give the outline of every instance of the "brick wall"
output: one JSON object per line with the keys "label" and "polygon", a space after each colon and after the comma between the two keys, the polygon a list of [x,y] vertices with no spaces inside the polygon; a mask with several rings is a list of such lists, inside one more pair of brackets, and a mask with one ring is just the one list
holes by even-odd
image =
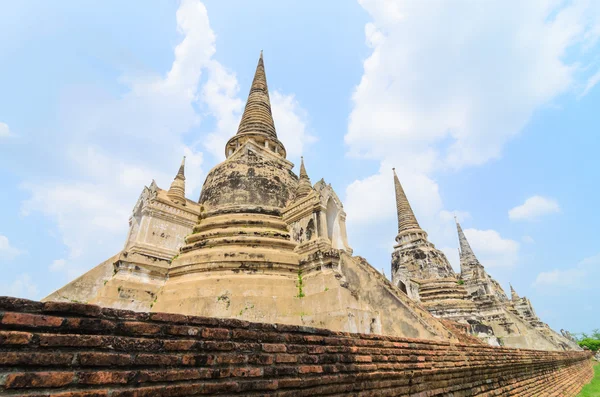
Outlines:
{"label": "brick wall", "polygon": [[11,298],[0,298],[0,395],[47,396],[182,396],[219,394],[301,396],[329,395],[382,396],[536,396],[574,396],[592,377],[591,354],[583,352],[550,352],[489,347],[478,344],[457,344],[424,340],[344,333],[306,327],[253,323],[228,319],[218,319],[159,313],[137,313],[81,304],[30,301]]}

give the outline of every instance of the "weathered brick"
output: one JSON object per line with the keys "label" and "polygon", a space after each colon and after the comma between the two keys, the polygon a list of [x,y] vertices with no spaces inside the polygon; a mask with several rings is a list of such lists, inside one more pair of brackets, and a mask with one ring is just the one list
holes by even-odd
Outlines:
{"label": "weathered brick", "polygon": [[170,313],[162,313],[150,313],[149,319],[153,321],[175,323],[180,323],[184,324],[188,322],[188,316],[180,314]]}
{"label": "weathered brick", "polygon": [[65,366],[69,366],[73,363],[74,353],[60,353],[56,352],[52,353],[22,352],[4,352],[0,354],[0,365],[16,365],[39,366],[55,366],[60,365]]}
{"label": "weathered brick", "polygon": [[322,367],[317,365],[303,365],[298,368],[298,372],[301,374],[312,373],[322,373],[323,371]]}
{"label": "weathered brick", "polygon": [[186,351],[192,349],[197,343],[197,341],[193,340],[167,340],[163,341],[163,346],[165,350],[170,351]]}
{"label": "weathered brick", "polygon": [[0,345],[26,345],[30,343],[32,339],[33,334],[27,332],[13,331],[0,331]]}
{"label": "weathered brick", "polygon": [[228,329],[218,328],[206,328],[202,330],[202,337],[208,339],[212,339],[225,340],[229,338],[229,333],[230,333]]}
{"label": "weathered brick", "polygon": [[255,377],[262,376],[264,371],[260,368],[234,368],[232,371],[232,376],[237,377]]}
{"label": "weathered brick", "polygon": [[56,347],[60,346],[75,347],[100,347],[106,344],[105,338],[101,336],[93,335],[69,334],[41,334],[39,337],[39,345],[43,347]]}
{"label": "weathered brick", "polygon": [[181,363],[181,356],[174,354],[139,354],[135,356],[134,361],[135,365],[156,366],[169,366],[176,365]]}
{"label": "weathered brick", "polygon": [[285,354],[279,354],[275,356],[275,362],[280,363],[293,363],[297,362],[297,358],[295,355]]}
{"label": "weathered brick", "polygon": [[61,387],[71,383],[74,378],[74,372],[64,372],[55,371],[51,372],[25,372],[11,373],[6,376],[6,380],[5,387],[8,389],[23,388],[52,388]]}
{"label": "weathered brick", "polygon": [[128,322],[123,322],[120,326],[121,330],[125,333],[135,335],[155,335],[161,333],[162,329],[160,325],[150,323],[138,322],[132,322],[126,321]]}
{"label": "weathered brick", "polygon": [[113,384],[125,384],[135,376],[135,372],[129,371],[96,371],[92,372],[81,372],[77,373],[80,384],[96,385]]}
{"label": "weathered brick", "polygon": [[213,370],[208,368],[200,368],[196,369],[187,369],[165,370],[141,370],[134,380],[139,383],[152,382],[172,382],[185,380],[206,379],[212,378]]}
{"label": "weathered brick", "polygon": [[25,313],[5,312],[1,323],[5,325],[22,326],[28,328],[60,327],[65,319],[63,318],[54,316]]}
{"label": "weathered brick", "polygon": [[112,332],[116,329],[116,325],[113,321],[95,318],[67,318],[67,319],[63,327],[71,332],[92,333],[98,333],[107,334]]}
{"label": "weathered brick", "polygon": [[119,366],[130,365],[132,362],[131,356],[128,354],[112,353],[88,352],[84,352],[79,354],[79,361],[82,366],[112,366],[114,365]]}
{"label": "weathered brick", "polygon": [[[91,390],[89,391],[81,390],[79,391],[71,391],[59,393],[52,393],[50,397],[108,397],[108,390]],[[49,395],[45,395],[45,397]]]}
{"label": "weathered brick", "polygon": [[50,313],[63,313],[71,315],[82,315],[92,317],[97,317],[101,315],[102,310],[99,306],[87,304],[66,302],[45,302],[43,305],[43,311]]}
{"label": "weathered brick", "polygon": [[172,325],[170,326],[166,326],[164,332],[169,335],[191,336],[195,336],[200,334],[201,330],[199,327],[188,326],[184,325]]}
{"label": "weathered brick", "polygon": [[262,350],[266,352],[275,353],[282,353],[287,351],[287,348],[285,344],[262,344]]}
{"label": "weathered brick", "polygon": [[215,356],[207,354],[185,354],[181,356],[181,361],[182,365],[189,366],[208,366],[212,365],[215,361]]}

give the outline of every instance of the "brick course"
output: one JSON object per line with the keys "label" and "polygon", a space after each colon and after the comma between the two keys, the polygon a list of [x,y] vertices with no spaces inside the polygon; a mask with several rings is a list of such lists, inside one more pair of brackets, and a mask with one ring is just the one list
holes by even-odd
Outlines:
{"label": "brick course", "polygon": [[458,343],[347,333],[298,326],[253,323],[229,319],[206,318],[160,313],[139,313],[81,304],[36,302],[0,296],[0,396],[101,396],[106,397],[131,396],[251,395],[304,396],[326,395],[431,397],[436,396],[529,396],[534,397],[575,396],[593,374],[589,352],[552,352],[492,347],[479,344]]}

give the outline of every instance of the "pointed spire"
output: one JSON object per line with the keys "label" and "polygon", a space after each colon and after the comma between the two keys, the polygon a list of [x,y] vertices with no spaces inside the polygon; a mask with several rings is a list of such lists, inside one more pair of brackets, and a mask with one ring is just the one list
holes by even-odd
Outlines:
{"label": "pointed spire", "polygon": [[393,167],[395,190],[397,211],[398,221],[398,233],[408,230],[417,229],[421,229],[414,214],[409,202],[403,189],[400,183],[394,168]]}
{"label": "pointed spire", "polygon": [[514,289],[512,285],[512,284],[509,283],[511,292],[511,299],[514,301],[519,300],[517,299],[521,299],[520,298]]}
{"label": "pointed spire", "polygon": [[455,221],[457,229],[459,241],[460,249],[459,254],[460,252],[460,256],[461,266],[463,262],[468,263],[475,261],[477,261],[477,259],[469,244],[459,223],[455,216]]}
{"label": "pointed spire", "polygon": [[300,169],[299,182],[298,187],[296,191],[296,199],[306,196],[310,193],[312,189],[312,185],[308,176],[304,163],[303,157],[301,157],[301,164]]}
{"label": "pointed spire", "polygon": [[262,49],[246,105],[239,126],[237,134],[254,133],[264,133],[276,139],[277,136],[272,115],[264,65]]}
{"label": "pointed spire", "polygon": [[185,163],[185,156],[184,156],[177,174],[174,179],[167,194],[170,199],[174,202],[184,205],[186,204],[185,193],[185,177],[184,173]]}

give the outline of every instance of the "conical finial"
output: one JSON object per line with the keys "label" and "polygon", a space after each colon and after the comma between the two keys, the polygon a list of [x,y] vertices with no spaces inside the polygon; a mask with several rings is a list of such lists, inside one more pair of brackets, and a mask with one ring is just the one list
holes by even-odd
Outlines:
{"label": "conical finial", "polygon": [[266,134],[274,138],[277,137],[271,109],[262,51],[262,49],[248,98],[239,126],[237,134],[256,133]]}
{"label": "conical finial", "polygon": [[460,256],[461,264],[464,262],[469,262],[478,261],[474,254],[462,229],[459,222],[458,223],[457,219],[455,215],[455,221],[457,229],[459,241],[460,251]]}
{"label": "conical finial", "polygon": [[519,300],[517,299],[521,299],[520,298],[514,289],[511,283],[509,283],[510,288],[511,292],[511,299],[514,301]]}
{"label": "conical finial", "polygon": [[184,173],[185,165],[185,156],[184,156],[181,163],[180,167],[171,185],[167,195],[173,202],[184,205],[186,204],[185,193],[185,171]]}
{"label": "conical finial", "polygon": [[397,211],[398,221],[398,232],[400,233],[407,230],[416,229],[421,229],[414,214],[409,202],[403,189],[400,183],[394,168],[393,167],[395,190]]}
{"label": "conical finial", "polygon": [[177,175],[176,178],[179,177],[183,178],[185,180],[184,170],[185,166],[185,162],[186,156],[183,156],[183,158]]}
{"label": "conical finial", "polygon": [[298,187],[296,191],[296,198],[300,198],[305,196],[309,194],[312,190],[312,186],[305,167],[303,157],[301,157],[301,164],[300,169],[299,182]]}

